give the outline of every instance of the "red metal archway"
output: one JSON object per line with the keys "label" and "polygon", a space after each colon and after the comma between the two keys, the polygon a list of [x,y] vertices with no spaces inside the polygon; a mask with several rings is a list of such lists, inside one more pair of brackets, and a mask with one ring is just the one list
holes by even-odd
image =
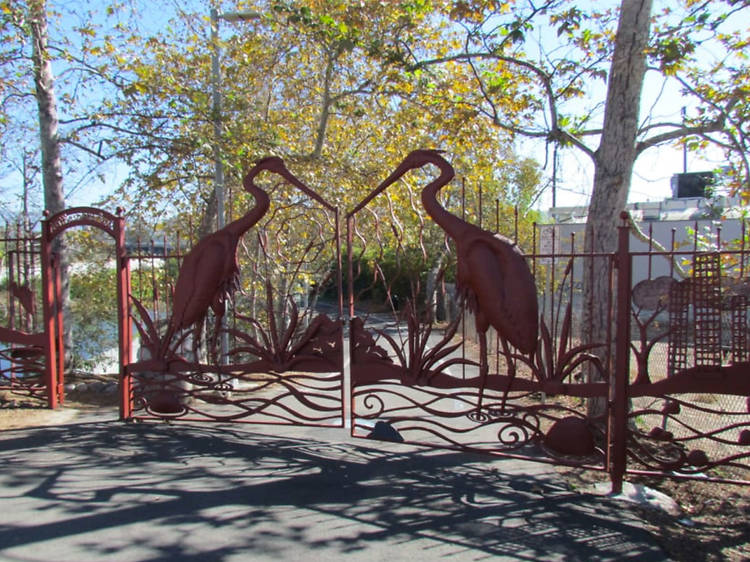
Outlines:
{"label": "red metal archway", "polygon": [[[121,397],[129,396],[131,383],[125,367],[131,362],[131,351],[132,331],[128,322],[127,300],[130,286],[130,275],[129,262],[125,248],[125,235],[124,220],[119,209],[117,216],[103,210],[89,207],[68,208],[52,216],[45,215],[42,230],[42,265],[45,349],[45,380],[48,391],[48,406],[54,409],[64,401],[64,391],[63,310],[61,300],[60,265],[60,257],[55,250],[53,243],[58,236],[68,229],[78,226],[91,226],[107,233],[114,239],[117,282],[117,299],[119,358],[119,378],[122,388]],[[120,415],[127,418],[130,414],[130,403],[123,398],[120,402]]]}

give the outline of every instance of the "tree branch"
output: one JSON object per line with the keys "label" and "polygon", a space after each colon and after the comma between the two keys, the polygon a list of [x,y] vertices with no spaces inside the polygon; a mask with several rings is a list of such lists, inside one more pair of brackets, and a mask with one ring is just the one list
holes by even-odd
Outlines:
{"label": "tree branch", "polygon": [[[496,126],[513,134],[534,138],[545,138],[552,141],[573,145],[593,160],[596,152],[582,142],[577,136],[560,128],[557,109],[557,101],[552,84],[552,76],[531,62],[512,57],[489,52],[467,52],[415,62],[407,68],[411,71],[450,62],[466,62],[470,64],[475,76],[479,83],[483,98],[488,102],[493,109],[492,114],[479,108],[478,110],[489,117]],[[494,104],[490,99],[473,64],[473,59],[495,60],[527,69],[540,80],[544,89],[551,123],[548,131],[533,131],[505,122],[500,119]],[[581,136],[595,133],[582,132]]]}
{"label": "tree branch", "polygon": [[[690,136],[698,136],[707,135],[708,133],[721,131],[724,129],[727,116],[732,107],[737,103],[739,99],[738,95],[733,95],[724,108],[720,109],[721,113],[715,120],[705,124],[690,127],[680,126],[670,131],[656,135],[650,138],[640,142],[636,146],[636,155],[639,155],[649,148],[674,140]],[[661,125],[653,125],[648,128],[654,128],[660,126],[668,126],[671,124],[663,124]]]}

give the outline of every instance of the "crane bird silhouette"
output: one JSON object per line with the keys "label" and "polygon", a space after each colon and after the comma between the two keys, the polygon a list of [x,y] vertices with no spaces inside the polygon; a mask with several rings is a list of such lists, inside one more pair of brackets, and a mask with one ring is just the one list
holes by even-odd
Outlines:
{"label": "crane bird silhouette", "polygon": [[268,194],[254,183],[256,176],[263,171],[274,172],[305,192],[310,193],[309,189],[289,171],[281,158],[272,156],[259,160],[243,179],[243,187],[255,198],[255,206],[241,217],[231,222],[221,229],[201,239],[191,251],[184,257],[175,286],[172,311],[162,349],[166,351],[176,333],[195,324],[200,324],[205,318],[209,309],[213,310],[216,320],[216,335],[225,311],[226,301],[239,286],[239,267],[237,257],[237,250],[240,238],[263,217],[269,208],[270,202]]}
{"label": "crane bird silhouette", "polygon": [[[411,170],[433,163],[440,171],[440,175],[421,191],[422,204],[429,215],[454,240],[457,257],[457,289],[474,315],[480,346],[480,388],[477,411],[481,411],[484,390],[488,373],[487,346],[486,333],[491,325],[500,336],[507,358],[511,357],[508,342],[524,354],[531,354],[536,350],[538,330],[538,308],[535,282],[524,256],[515,243],[504,236],[487,231],[450,213],[438,202],[437,193],[454,178],[454,169],[441,155],[441,150],[415,150],[409,154],[393,172],[372,194],[377,194]],[[514,362],[509,360],[509,378],[503,398],[503,410],[515,376]]]}

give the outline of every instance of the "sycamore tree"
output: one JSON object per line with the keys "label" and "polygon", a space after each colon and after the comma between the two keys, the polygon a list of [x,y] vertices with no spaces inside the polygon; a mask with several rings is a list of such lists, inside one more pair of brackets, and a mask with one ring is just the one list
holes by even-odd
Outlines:
{"label": "sycamore tree", "polygon": [[[12,129],[16,124],[10,117],[14,106],[22,105],[31,97],[35,102],[38,127],[37,139],[40,153],[45,210],[52,214],[62,211],[65,207],[63,188],[63,176],[56,92],[50,52],[45,0],[31,0],[25,4],[3,2],[0,6],[0,25],[4,32],[2,60],[5,77],[2,104],[2,122],[6,129]],[[68,263],[63,236],[55,238],[52,250],[60,259],[61,301],[63,308],[69,301],[69,286]],[[71,349],[70,330],[65,330],[65,350]],[[22,180],[25,195],[28,187],[25,165]],[[28,123],[21,123],[20,128],[27,129]],[[21,138],[17,131],[13,131],[17,140]],[[22,144],[21,153],[25,161],[25,152]],[[29,206],[24,205],[25,212]]]}
{"label": "sycamore tree", "polygon": [[[469,186],[484,185],[486,201],[506,197],[505,178],[518,161],[501,130],[476,118],[470,107],[458,102],[469,94],[471,71],[458,62],[434,72],[403,71],[398,45],[403,42],[445,52],[459,47],[461,38],[446,18],[436,18],[432,2],[387,3],[374,1],[356,3],[312,0],[304,2],[259,1],[183,2],[133,0],[107,3],[85,0],[74,4],[31,0],[25,2],[2,2],[2,110],[0,117],[5,150],[17,154],[23,146],[40,146],[37,125],[31,126],[27,117],[37,113],[35,94],[56,94],[59,115],[56,136],[62,165],[49,177],[64,178],[68,191],[84,186],[111,161],[128,170],[128,178],[107,206],[124,205],[135,228],[167,225],[204,234],[215,227],[215,190],[213,172],[216,143],[227,171],[228,221],[238,216],[252,203],[240,185],[243,174],[257,158],[273,153],[283,156],[293,170],[343,211],[352,206],[413,148],[442,147]],[[411,207],[425,178],[414,176],[406,179],[392,203],[406,208],[405,233],[426,219]],[[223,14],[252,11],[261,16],[250,21],[222,20],[216,44],[210,34],[209,7]],[[213,51],[220,52],[222,112],[214,113],[211,88]],[[53,88],[40,82],[38,91],[32,77],[35,57],[57,70]],[[48,44],[31,42],[34,31],[47,21]],[[156,11],[165,16],[161,19],[143,16]],[[438,8],[446,11],[452,3],[443,1]],[[447,101],[434,93],[452,93]],[[221,129],[217,138],[213,125],[218,121]]]}
{"label": "sycamore tree", "polygon": [[[531,208],[539,178],[531,162],[519,163],[502,131],[489,122],[476,119],[474,109],[459,101],[470,94],[472,71],[458,62],[430,72],[402,71],[399,43],[424,44],[439,52],[459,48],[461,38],[447,18],[435,18],[432,2],[388,3],[373,1],[356,3],[312,0],[305,2],[213,2],[221,20],[217,40],[213,38],[206,3],[183,2],[166,25],[138,28],[138,39],[112,50],[112,63],[126,79],[105,113],[118,116],[121,131],[143,131],[140,135],[122,134],[112,145],[131,171],[117,196],[125,207],[152,224],[154,214],[171,207],[203,235],[215,228],[216,196],[213,177],[217,144],[226,175],[229,222],[254,204],[241,185],[242,176],[257,158],[273,153],[283,156],[290,168],[343,212],[352,207],[412,149],[428,147],[443,148],[471,191],[481,184],[486,208],[485,226],[513,235],[515,228],[510,200],[516,198],[524,225],[532,224]],[[386,246],[416,248],[426,239],[436,262],[419,267],[446,267],[450,259],[441,233],[420,237],[428,220],[418,203],[418,190],[426,184],[426,176],[410,175],[381,205],[380,212],[399,209],[402,241],[384,240]],[[220,52],[221,113],[216,115],[212,95],[212,56]],[[268,243],[290,250],[290,239],[304,246],[304,230],[267,237]],[[251,264],[260,253],[258,239],[250,236],[241,247],[244,258]],[[256,286],[244,287],[250,296],[263,292],[264,275],[253,274]],[[468,201],[468,220],[476,220],[477,198]],[[226,16],[237,13],[258,14],[249,20]],[[502,222],[495,219],[497,201],[502,200]],[[531,239],[531,227],[520,229],[523,238]],[[272,211],[268,216],[278,222],[285,217]],[[446,194],[453,202],[461,201],[459,193]],[[266,187],[281,195],[280,188],[272,184]],[[272,229],[264,221],[256,230]],[[451,92],[448,100],[435,93]],[[214,125],[218,120],[220,133],[217,137]]]}

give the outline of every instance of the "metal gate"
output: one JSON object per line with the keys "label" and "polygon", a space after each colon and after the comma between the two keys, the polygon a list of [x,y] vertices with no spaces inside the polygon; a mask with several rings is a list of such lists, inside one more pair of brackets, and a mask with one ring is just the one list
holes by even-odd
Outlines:
{"label": "metal gate", "polygon": [[[133,253],[133,289],[130,294],[131,318],[137,337],[137,359],[125,369],[133,381],[129,417],[214,421],[343,426],[343,344],[341,314],[341,260],[337,209],[292,175],[278,158],[267,158],[256,165],[245,178],[242,203],[251,209],[216,232],[206,237],[189,249],[164,241],[158,253],[139,246]],[[256,176],[265,171],[279,175],[283,181],[261,188],[255,184]]]}
{"label": "metal gate", "polygon": [[64,390],[65,355],[63,339],[64,329],[64,320],[60,271],[60,257],[56,249],[56,241],[67,229],[83,226],[90,226],[107,233],[115,243],[114,258],[117,287],[118,349],[120,369],[120,417],[128,417],[130,412],[128,400],[130,381],[125,369],[130,361],[130,347],[132,337],[128,320],[129,262],[125,252],[124,235],[124,218],[96,208],[78,207],[64,210],[52,216],[46,216],[42,226],[41,252],[44,322],[45,377],[48,395],[48,404],[53,408],[64,401]]}
{"label": "metal gate", "polygon": [[[495,275],[496,293],[466,282],[466,273],[494,259],[503,259],[500,249],[473,260],[465,246],[494,236],[483,227],[482,191],[468,204],[466,188],[453,182],[450,166],[432,156],[402,166],[347,215],[352,421],[352,434],[573,465],[607,471],[617,491],[626,472],[750,482],[750,363],[748,359],[748,254],[744,224],[735,246],[719,243],[713,252],[673,243],[670,249],[657,248],[650,236],[647,248],[632,250],[630,219],[623,213],[617,252],[597,255],[583,248],[583,236],[552,239],[547,252],[535,251],[526,256],[540,299],[537,341],[531,352],[520,336],[502,324],[497,331],[480,317],[488,293],[497,299],[520,298],[503,292],[502,285],[524,273],[521,268]],[[583,343],[583,276],[597,261],[607,273],[609,290],[604,308],[609,311],[609,333],[599,342]],[[394,180],[428,162],[436,165],[417,194]],[[427,254],[425,245],[447,233],[442,255]],[[646,277],[633,284],[633,262],[648,261]],[[392,199],[411,200],[411,214],[399,215]],[[512,224],[502,242],[506,247],[519,237]],[[524,319],[509,310],[516,326]],[[500,212],[491,229],[500,230]]]}
{"label": "metal gate", "polygon": [[[375,435],[427,445],[518,456],[551,462],[573,462],[604,470],[609,462],[607,419],[590,419],[585,399],[607,399],[609,392],[608,371],[589,346],[580,344],[573,300],[575,269],[587,266],[582,262],[595,256],[574,256],[561,276],[548,256],[529,255],[525,264],[513,241],[516,224],[510,225],[511,237],[502,237],[484,229],[481,196],[467,204],[466,190],[452,179],[452,168],[438,155],[424,153],[398,170],[348,214],[349,283],[351,326],[352,431],[355,436]],[[428,164],[430,175],[417,194],[393,182],[403,174]],[[390,198],[416,198],[409,216],[397,216]],[[428,240],[434,249],[436,240],[442,241],[442,256],[433,256],[424,251]],[[597,372],[601,381],[588,383],[580,378],[587,367]],[[545,293],[545,278],[554,289],[537,302],[537,293]],[[497,303],[493,321],[481,318]],[[392,254],[373,248],[373,244],[393,250]],[[609,270],[614,271],[611,256],[605,256]],[[513,320],[503,324],[503,313]],[[493,217],[498,227],[500,212]],[[377,197],[386,201],[376,206]],[[441,175],[435,179],[435,165]],[[430,272],[420,278],[416,272]],[[368,237],[363,232],[379,233]]]}
{"label": "metal gate", "polygon": [[[616,490],[627,472],[748,481],[750,450],[750,347],[745,224],[735,248],[719,243],[714,251],[680,247],[632,249],[628,216],[623,216],[617,252],[597,255],[583,249],[581,237],[561,235],[555,226],[542,244],[535,228],[527,256],[517,252],[518,222],[502,227],[498,201],[493,218],[480,191],[471,197],[440,154],[418,150],[346,215],[345,261],[337,209],[293,176],[277,158],[262,160],[247,176],[240,199],[251,210],[191,247],[179,238],[125,247],[123,219],[96,209],[71,209],[46,220],[41,245],[45,315],[43,333],[25,334],[24,347],[45,351],[45,383],[52,408],[62,400],[62,325],[55,255],[51,243],[66,228],[87,224],[108,232],[117,241],[122,419],[160,419],[349,426],[354,435],[576,465],[609,472]],[[583,343],[582,278],[599,260],[608,274],[609,333],[601,342]],[[283,181],[260,188],[254,180],[263,172],[275,172]],[[405,184],[397,181],[407,173],[423,182]],[[649,272],[634,284],[633,266]],[[0,331],[3,342],[22,336]]]}
{"label": "metal gate", "polygon": [[[42,320],[38,300],[42,290],[40,270],[40,238],[19,225],[14,228],[6,226],[4,235],[0,240],[4,278],[3,321],[0,325],[0,390],[11,396],[21,396],[48,403],[51,397],[45,377],[45,335],[42,329]],[[3,400],[13,399],[3,395]]]}

